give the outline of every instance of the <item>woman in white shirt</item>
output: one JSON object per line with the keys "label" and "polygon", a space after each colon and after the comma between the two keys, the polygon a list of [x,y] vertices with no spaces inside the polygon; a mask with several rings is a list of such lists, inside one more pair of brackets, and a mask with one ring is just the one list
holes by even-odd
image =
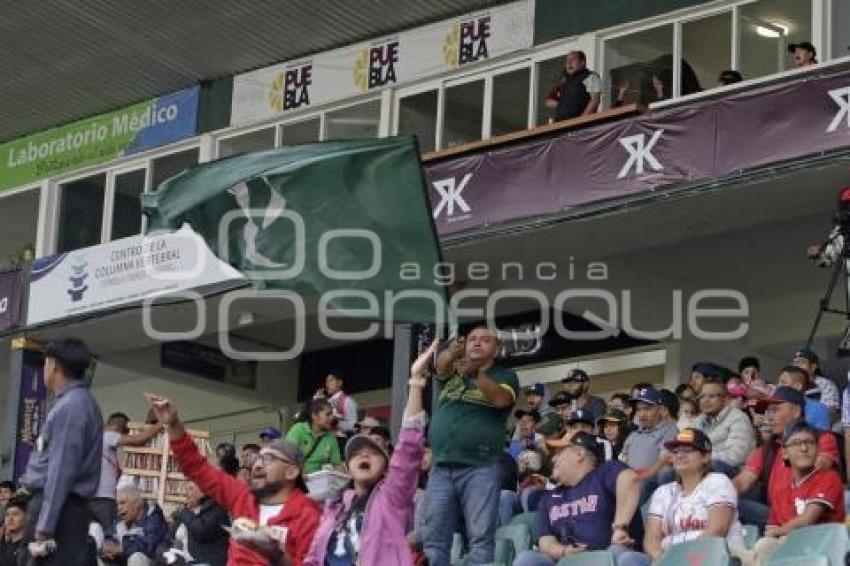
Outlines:
{"label": "woman in white shirt", "polygon": [[711,452],[711,443],[707,436],[698,429],[686,428],[678,433],[675,439],[665,443],[664,447],[672,454],[672,461],[677,480],[660,486],[652,496],[647,520],[644,548],[655,562],[672,546],[699,538],[710,537],[726,538],[730,548],[743,547],[742,529],[737,517],[737,493],[730,479],[722,474],[710,472]]}

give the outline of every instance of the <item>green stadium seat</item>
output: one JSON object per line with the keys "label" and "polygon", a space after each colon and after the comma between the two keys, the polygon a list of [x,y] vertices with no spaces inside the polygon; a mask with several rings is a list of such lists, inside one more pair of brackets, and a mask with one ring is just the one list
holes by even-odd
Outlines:
{"label": "green stadium seat", "polygon": [[511,525],[516,524],[525,524],[528,528],[531,535],[533,545],[536,545],[539,538],[537,512],[520,513],[513,517],[510,523]]}
{"label": "green stadium seat", "polygon": [[614,555],[605,549],[600,551],[590,551],[578,553],[564,558],[558,561],[557,566],[615,566]]}
{"label": "green stadium seat", "polygon": [[811,559],[818,557],[826,557],[830,566],[844,566],[846,555],[850,546],[847,529],[844,524],[832,523],[811,526],[793,530],[767,563],[772,566],[782,559],[796,559],[799,564],[801,559],[805,559],[806,566],[811,566]]}
{"label": "green stadium seat", "polygon": [[725,539],[713,537],[678,544],[670,547],[660,560],[659,566],[729,566],[731,562]]}
{"label": "green stadium seat", "polygon": [[528,527],[522,523],[516,523],[503,526],[497,529],[495,535],[495,545],[494,562],[496,566],[511,566],[514,560],[518,554],[526,550],[531,550],[532,542],[531,534]]}
{"label": "green stadium seat", "polygon": [[[783,558],[773,559],[768,562],[772,566],[801,566],[800,559],[799,557],[794,557],[790,558]],[[821,556],[819,557],[807,557],[806,559],[805,566],[830,566],[830,562],[828,558]]]}

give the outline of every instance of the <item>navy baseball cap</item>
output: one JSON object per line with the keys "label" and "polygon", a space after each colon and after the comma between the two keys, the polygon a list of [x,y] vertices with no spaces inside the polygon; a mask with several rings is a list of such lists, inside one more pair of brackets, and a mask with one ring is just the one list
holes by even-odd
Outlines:
{"label": "navy baseball cap", "polygon": [[543,383],[535,383],[532,385],[526,386],[523,390],[524,395],[529,395],[544,396],[545,392],[545,387]]}
{"label": "navy baseball cap", "polygon": [[571,414],[567,422],[568,425],[573,425],[579,423],[586,423],[592,426],[594,425],[593,415],[587,411],[580,409],[575,409]]}
{"label": "navy baseball cap", "polygon": [[561,380],[563,383],[575,381],[580,382],[588,382],[589,378],[588,374],[583,370],[576,368],[569,371],[563,379]]}
{"label": "navy baseball cap", "polygon": [[574,397],[565,391],[560,392],[556,393],[554,397],[549,401],[549,406],[555,407],[566,404],[571,403]]}
{"label": "navy baseball cap", "polygon": [[819,363],[819,358],[816,352],[810,348],[802,348],[794,353],[794,358],[802,358],[807,360],[812,363]]}
{"label": "navy baseball cap", "polygon": [[270,439],[275,440],[282,438],[282,434],[280,430],[276,428],[272,427],[267,427],[259,432],[258,436],[261,438],[266,437]]}
{"label": "navy baseball cap", "polygon": [[637,390],[637,393],[631,397],[631,401],[636,402],[641,402],[653,405],[663,405],[663,398],[659,391],[653,388],[646,387]]}
{"label": "navy baseball cap", "polygon": [[790,387],[783,387],[785,386],[777,388],[771,397],[759,401],[758,406],[772,405],[784,403],[788,403],[798,405],[803,411],[805,408],[805,397],[804,393]]}

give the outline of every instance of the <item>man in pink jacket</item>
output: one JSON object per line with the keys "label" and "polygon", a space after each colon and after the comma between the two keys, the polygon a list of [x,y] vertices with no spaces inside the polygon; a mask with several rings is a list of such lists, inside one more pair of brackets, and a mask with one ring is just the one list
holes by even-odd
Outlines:
{"label": "man in pink jacket", "polygon": [[422,391],[428,382],[425,375],[428,362],[437,347],[436,341],[412,364],[408,399],[399,439],[391,460],[381,446],[363,434],[352,437],[345,446],[345,459],[354,488],[346,490],[341,499],[327,503],[309,551],[303,566],[353,566],[357,565],[380,566],[412,566],[412,557],[406,538],[407,527],[411,524],[420,465],[424,449],[424,429],[427,423],[427,416],[422,409]]}

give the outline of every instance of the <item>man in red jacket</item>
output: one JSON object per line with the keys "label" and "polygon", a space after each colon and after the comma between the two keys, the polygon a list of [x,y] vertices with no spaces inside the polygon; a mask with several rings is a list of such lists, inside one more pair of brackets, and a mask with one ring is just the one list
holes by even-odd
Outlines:
{"label": "man in red jacket", "polygon": [[297,447],[285,441],[277,441],[263,447],[253,465],[250,487],[243,481],[229,475],[208,462],[199,451],[190,435],[186,433],[175,408],[167,399],[151,396],[150,401],[159,422],[167,426],[173,455],[184,475],[198,486],[202,492],[215,500],[230,512],[234,523],[243,518],[251,520],[258,526],[286,527],[284,555],[270,558],[242,544],[231,541],[228,556],[229,566],[262,566],[281,564],[300,566],[308,550],[318,525],[321,513],[318,504],[304,494],[304,486],[301,470],[303,455]]}

